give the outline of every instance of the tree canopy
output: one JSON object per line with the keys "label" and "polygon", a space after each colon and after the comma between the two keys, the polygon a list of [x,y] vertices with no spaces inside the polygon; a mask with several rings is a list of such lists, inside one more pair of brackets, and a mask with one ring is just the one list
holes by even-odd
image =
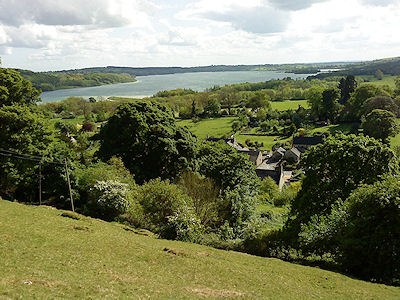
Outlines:
{"label": "tree canopy", "polygon": [[366,134],[377,139],[381,139],[383,142],[387,142],[388,137],[394,136],[399,132],[399,128],[396,117],[392,112],[385,110],[379,109],[375,109],[366,116],[364,121],[362,125]]}
{"label": "tree canopy", "polygon": [[394,153],[389,147],[372,138],[362,136],[340,134],[327,138],[323,143],[311,148],[304,154],[301,164],[305,171],[305,176],[301,190],[292,205],[291,211],[292,223],[298,230],[301,223],[307,223],[313,215],[326,215],[330,213],[333,204],[340,199],[345,200],[355,188],[360,184],[370,184],[378,180],[379,176],[397,169],[397,161]]}
{"label": "tree canopy", "polygon": [[37,102],[41,101],[39,97],[40,93],[41,92],[33,88],[30,80],[26,80],[16,71],[8,69],[0,68],[0,106],[17,104],[26,105],[34,104]]}
{"label": "tree canopy", "polygon": [[135,175],[135,179],[138,183],[142,183],[151,179],[159,177],[164,179],[173,178],[177,175],[184,169],[188,167],[191,160],[195,155],[196,147],[195,139],[189,131],[176,125],[172,112],[166,106],[150,101],[136,101],[138,102],[122,104],[118,107],[115,113],[101,130],[97,137],[100,141],[100,147],[98,152],[98,156],[105,161],[109,160],[112,156],[120,156],[126,167]]}

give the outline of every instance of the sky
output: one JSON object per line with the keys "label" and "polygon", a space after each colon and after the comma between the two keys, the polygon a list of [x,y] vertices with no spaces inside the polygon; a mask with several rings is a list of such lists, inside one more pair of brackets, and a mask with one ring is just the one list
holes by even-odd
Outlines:
{"label": "sky", "polygon": [[122,66],[137,67],[160,66],[193,66],[225,64],[263,64],[358,61],[400,56],[400,0],[168,0],[0,0],[0,55],[3,67],[21,68],[37,71],[47,71],[98,66]]}

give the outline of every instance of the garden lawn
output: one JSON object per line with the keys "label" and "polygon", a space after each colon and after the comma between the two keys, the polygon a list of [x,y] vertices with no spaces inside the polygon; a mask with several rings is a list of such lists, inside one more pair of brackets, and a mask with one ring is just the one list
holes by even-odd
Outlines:
{"label": "garden lawn", "polygon": [[77,219],[61,216],[62,211],[46,207],[34,207],[0,200],[0,298],[11,299],[23,298],[27,299],[62,298],[72,299],[129,298],[185,299],[202,298],[293,299],[392,299],[399,298],[400,288],[370,283],[348,277],[341,274],[310,267],[293,264],[274,259],[258,257],[236,252],[219,250],[194,244],[156,239],[123,226],[85,217]]}

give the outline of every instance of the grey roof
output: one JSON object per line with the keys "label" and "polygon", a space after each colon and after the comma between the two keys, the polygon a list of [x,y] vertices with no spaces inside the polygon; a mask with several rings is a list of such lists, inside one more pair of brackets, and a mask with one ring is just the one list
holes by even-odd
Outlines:
{"label": "grey roof", "polygon": [[293,145],[316,145],[322,143],[323,143],[323,136],[302,137],[295,137],[297,136],[293,137]]}
{"label": "grey roof", "polygon": [[294,154],[299,157],[301,156],[301,152],[296,148],[294,147],[289,150],[288,151],[292,152]]}
{"label": "grey roof", "polygon": [[286,151],[284,148],[280,147],[275,151],[281,154],[284,154]]}

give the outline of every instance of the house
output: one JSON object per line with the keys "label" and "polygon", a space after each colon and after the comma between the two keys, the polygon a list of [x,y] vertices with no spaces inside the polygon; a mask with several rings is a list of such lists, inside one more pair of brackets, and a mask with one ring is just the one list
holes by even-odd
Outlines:
{"label": "house", "polygon": [[286,150],[284,148],[280,147],[274,152],[269,160],[271,162],[277,162],[282,160],[285,154]]}
{"label": "house", "polygon": [[298,163],[300,160],[301,152],[296,148],[294,147],[289,150],[286,151],[284,155],[284,159],[289,162],[294,163]]}
{"label": "house", "polygon": [[262,180],[266,178],[267,177],[271,177],[278,185],[281,189],[284,183],[284,174],[283,167],[279,162],[275,163],[271,163],[263,162],[261,165],[256,168],[256,173],[258,177]]}
{"label": "house", "polygon": [[254,163],[256,167],[262,164],[263,160],[263,158],[262,151],[258,150],[252,150],[248,152],[249,156],[249,160]]}
{"label": "house", "polygon": [[309,147],[319,144],[323,143],[324,136],[320,136],[302,137],[298,137],[294,136],[293,139],[293,147],[298,149],[301,153],[305,152]]}
{"label": "house", "polygon": [[247,148],[242,146],[242,145],[237,142],[235,137],[226,139],[222,138],[212,138],[207,137],[206,141],[216,142],[223,141],[229,145],[233,147],[239,152],[243,152],[248,153],[246,152],[251,151]]}

